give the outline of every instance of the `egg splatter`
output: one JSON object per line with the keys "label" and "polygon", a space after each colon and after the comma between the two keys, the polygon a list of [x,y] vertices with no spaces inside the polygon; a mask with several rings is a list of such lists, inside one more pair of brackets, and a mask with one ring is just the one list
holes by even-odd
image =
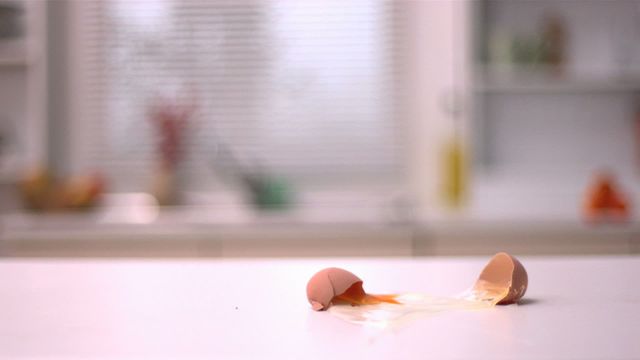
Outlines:
{"label": "egg splatter", "polygon": [[379,295],[367,294],[364,290],[362,280],[351,272],[338,268],[327,268],[316,273],[307,283],[307,298],[315,311],[327,310],[334,315],[352,323],[371,325],[382,327],[399,324],[415,317],[447,310],[467,310],[489,308],[498,305],[514,304],[524,296],[528,285],[528,275],[522,264],[514,257],[506,253],[497,253],[486,265],[472,287],[456,296],[450,297],[439,297],[422,294],[412,293],[389,295]]}

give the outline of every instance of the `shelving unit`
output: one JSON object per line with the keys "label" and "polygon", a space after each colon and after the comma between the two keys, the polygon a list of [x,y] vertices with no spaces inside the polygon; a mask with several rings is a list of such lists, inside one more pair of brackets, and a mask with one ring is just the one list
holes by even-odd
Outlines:
{"label": "shelving unit", "polygon": [[0,38],[0,135],[2,139],[0,151],[0,185],[15,182],[22,168],[42,164],[46,161],[47,67],[46,44],[47,29],[46,12],[47,2],[35,0],[10,1],[10,4],[19,6],[21,10],[19,19],[23,30],[19,37]]}
{"label": "shelving unit", "polygon": [[[470,46],[473,50],[473,113],[471,119],[475,182],[481,181],[494,190],[497,183],[513,185],[505,195],[515,199],[512,203],[521,203],[518,199],[535,198],[541,206],[565,203],[578,209],[584,189],[595,172],[604,169],[612,170],[635,204],[639,202],[640,142],[637,132],[640,103],[640,25],[640,3],[626,0],[532,1],[481,0],[472,3],[475,24]],[[550,15],[560,20],[565,31],[564,58],[555,68],[541,60],[519,61],[514,54],[517,40],[542,38],[544,19]],[[495,44],[503,50],[501,59],[495,52]],[[482,194],[478,198],[486,199],[496,197]]]}

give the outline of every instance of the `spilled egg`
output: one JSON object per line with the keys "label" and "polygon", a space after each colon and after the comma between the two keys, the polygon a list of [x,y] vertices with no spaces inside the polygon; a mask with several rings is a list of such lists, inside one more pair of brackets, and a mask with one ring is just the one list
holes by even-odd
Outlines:
{"label": "spilled egg", "polygon": [[422,315],[449,310],[466,310],[488,308],[495,306],[515,303],[523,297],[526,292],[528,284],[528,275],[522,264],[514,257],[506,253],[497,253],[486,265],[471,288],[455,296],[447,297],[439,297],[415,293],[379,295],[366,293],[363,286],[363,280],[349,271],[338,268],[327,268],[316,273],[307,284],[307,298],[313,309],[317,311],[327,310],[335,316],[354,323],[384,326],[398,324],[402,320]]}

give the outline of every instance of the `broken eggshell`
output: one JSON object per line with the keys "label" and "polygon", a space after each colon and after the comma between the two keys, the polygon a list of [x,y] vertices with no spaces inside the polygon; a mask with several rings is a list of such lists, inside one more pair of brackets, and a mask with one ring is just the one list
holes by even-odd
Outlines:
{"label": "broken eggshell", "polygon": [[[474,285],[462,298],[486,303],[503,305],[515,303],[523,297],[527,289],[528,283],[528,275],[521,263],[514,257],[506,253],[502,252],[495,255],[484,268]],[[321,270],[310,279],[307,285],[307,298],[313,309],[317,311],[325,310],[333,303],[345,303],[353,305],[360,305],[379,304],[383,302],[394,304],[400,304],[399,300],[397,295],[373,295],[365,293],[362,285],[363,281],[351,272],[343,269],[334,267]]]}
{"label": "broken eggshell", "polygon": [[514,257],[504,252],[500,252],[494,256],[484,268],[474,286],[473,290],[479,293],[500,293],[500,299],[496,304],[503,305],[515,303],[523,297],[526,292],[528,285],[528,276],[526,271],[522,264]]}
{"label": "broken eggshell", "polygon": [[356,283],[361,289],[362,280],[352,273],[343,269],[333,267],[324,269],[316,273],[309,281],[307,285],[307,298],[313,309],[317,311],[326,310],[329,306],[334,297],[338,296],[344,293]]}

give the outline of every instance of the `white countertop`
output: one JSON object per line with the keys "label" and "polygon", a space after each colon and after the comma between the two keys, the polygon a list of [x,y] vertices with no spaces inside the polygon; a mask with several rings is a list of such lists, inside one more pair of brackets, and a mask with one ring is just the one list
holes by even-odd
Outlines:
{"label": "white countertop", "polygon": [[305,288],[307,280],[315,271],[328,266],[339,266],[349,269],[364,279],[366,289],[374,293],[415,291],[438,295],[453,295],[471,285],[488,259],[480,258],[253,260],[222,261],[4,260],[0,261],[0,359],[188,359],[192,358],[221,359],[251,358],[270,359],[508,359],[640,359],[640,289],[636,278],[640,273],[640,257],[613,257],[521,258],[529,273],[530,287],[523,304],[497,307],[489,310],[446,312],[421,318],[397,329],[385,330],[354,325],[340,320],[328,313],[312,311],[306,301]]}

